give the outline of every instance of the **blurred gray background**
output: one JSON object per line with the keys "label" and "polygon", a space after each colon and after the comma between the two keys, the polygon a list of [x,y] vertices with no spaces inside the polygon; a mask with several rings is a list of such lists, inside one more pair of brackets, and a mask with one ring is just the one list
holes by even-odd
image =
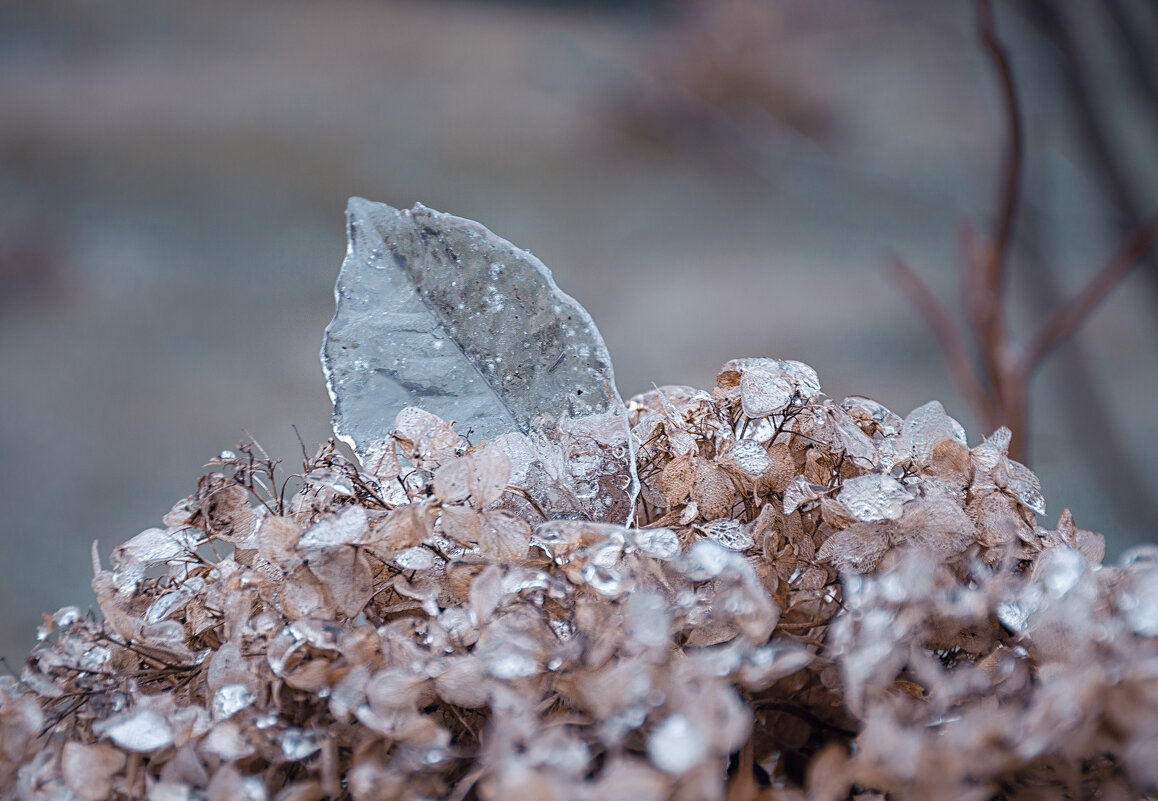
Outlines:
{"label": "blurred gray background", "polygon": [[[966,221],[988,232],[995,216],[1005,128],[993,66],[977,42],[974,5],[963,0],[532,3],[358,0],[171,4],[118,0],[92,4],[43,0],[0,4],[0,651],[18,669],[41,615],[68,603],[91,604],[89,544],[99,539],[102,558],[192,491],[207,459],[250,435],[293,468],[301,458],[293,424],[309,446],[329,436],[329,405],[317,356],[345,243],[343,210],[350,194],[408,207],[415,202],[474,219],[539,256],[599,323],[625,397],[669,382],[711,387],[717,367],[732,356],[769,355],[812,363],[828,395],[868,394],[901,414],[934,397],[965,424],[973,444],[985,435],[950,380],[939,345],[885,270],[890,254],[901,254],[956,311],[959,230]],[[1145,0],[1020,0],[996,5],[998,31],[1011,50],[1027,131],[1026,184],[1011,269],[1010,320],[1019,339],[1099,266],[1158,201],[1158,11]],[[1052,518],[1068,505],[1081,526],[1106,533],[1112,558],[1135,542],[1156,539],[1158,272],[1153,258],[1130,275],[1034,381],[1031,466],[1041,475]]]}

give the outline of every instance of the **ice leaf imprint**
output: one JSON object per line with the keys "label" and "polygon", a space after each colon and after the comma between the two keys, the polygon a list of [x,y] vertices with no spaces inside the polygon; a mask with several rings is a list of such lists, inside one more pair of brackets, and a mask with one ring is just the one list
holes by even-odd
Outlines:
{"label": "ice leaf imprint", "polygon": [[391,425],[399,411],[412,405],[454,422],[475,442],[502,437],[505,441],[530,439],[537,462],[528,473],[528,491],[553,514],[619,522],[630,519],[638,484],[626,409],[615,387],[609,353],[589,313],[557,287],[548,269],[537,259],[476,223],[417,205],[408,211],[354,197],[348,205],[348,249],[335,290],[337,310],[325,333],[322,360],[333,405],[335,434],[354,449],[365,466],[381,456],[381,443],[391,435]]}

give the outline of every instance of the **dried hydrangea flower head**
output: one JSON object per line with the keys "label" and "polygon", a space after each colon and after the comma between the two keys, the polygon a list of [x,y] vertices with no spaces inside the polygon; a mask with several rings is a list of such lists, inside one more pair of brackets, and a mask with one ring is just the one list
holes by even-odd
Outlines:
{"label": "dried hydrangea flower head", "polygon": [[[558,350],[529,365],[519,399],[477,361],[475,319],[460,320],[453,292],[414,275],[379,276],[430,257],[445,279],[482,247],[510,248],[477,226],[419,208],[407,213],[356,201],[351,206],[352,241],[326,355],[339,432],[353,441],[360,465],[327,444],[290,477],[254,444],[221,455],[210,473],[154,527],[115,547],[107,570],[93,549],[98,614],[69,606],[46,618],[19,680],[0,678],[0,799],[569,799],[741,800],[1130,797],[1158,794],[1158,548],[1139,547],[1115,566],[1103,566],[1103,541],[1063,513],[1053,531],[1037,524],[1045,504],[1033,473],[1007,456],[1009,431],[1000,430],[971,449],[962,428],[935,402],[902,417],[866,398],[828,399],[810,367],[776,359],[737,359],[723,366],[715,388],[661,387],[619,405],[597,334],[552,288],[527,307],[549,331],[551,314],[571,314],[576,339],[551,340],[571,360],[586,345],[594,363],[568,365],[567,381],[582,382],[604,369],[603,397],[580,410],[552,392]],[[489,313],[546,275],[524,253],[503,251],[503,266],[480,276]],[[356,331],[374,331],[370,301],[406,306],[391,328],[416,359],[391,371],[389,350],[360,355]],[[524,408],[488,422],[442,403]],[[435,340],[458,353],[438,369]],[[501,279],[516,262],[529,273],[508,285]]]}

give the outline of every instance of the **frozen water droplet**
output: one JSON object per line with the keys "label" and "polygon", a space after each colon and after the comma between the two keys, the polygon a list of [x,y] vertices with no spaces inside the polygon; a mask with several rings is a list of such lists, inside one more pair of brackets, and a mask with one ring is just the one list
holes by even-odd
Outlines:
{"label": "frozen water droplet", "polygon": [[632,545],[641,552],[658,559],[669,560],[677,556],[680,550],[679,538],[675,531],[668,528],[655,528],[653,529],[632,529],[629,534],[629,538]]}
{"label": "frozen water droplet", "polygon": [[1158,637],[1158,568],[1151,569],[1134,575],[1134,587],[1132,592],[1123,592],[1117,600],[1118,607],[1124,612],[1127,623],[1136,634],[1145,637]]}
{"label": "frozen water droplet", "polygon": [[867,429],[866,433],[878,433],[884,437],[895,437],[901,434],[903,419],[878,402],[863,396],[851,396],[844,399],[841,405],[862,428]]}
{"label": "frozen water droplet", "polygon": [[503,577],[501,583],[501,590],[504,595],[517,593],[527,590],[548,590],[551,585],[550,577],[542,571],[520,568],[511,568]]}
{"label": "frozen water droplet", "polygon": [[756,649],[748,656],[742,671],[743,681],[754,686],[762,686],[797,672],[810,664],[815,658],[814,654],[793,643],[773,643]]}
{"label": "frozen water droplet", "polygon": [[1063,596],[1077,585],[1086,569],[1086,559],[1080,552],[1064,546],[1058,546],[1047,550],[1038,560],[1035,571],[1035,577],[1042,582],[1047,592],[1055,598]]}
{"label": "frozen water droplet", "polygon": [[397,554],[393,561],[400,568],[404,570],[425,570],[434,566],[434,554],[427,548],[420,546],[415,546],[406,549]]}
{"label": "frozen water droplet", "polygon": [[942,405],[935,400],[914,409],[905,419],[902,431],[901,453],[913,457],[920,463],[927,463],[937,443],[946,439],[953,439],[967,446],[967,439],[963,427],[955,420],[947,415]]}
{"label": "frozen water droplet", "polygon": [[1009,482],[1009,487],[1020,501],[1028,508],[1037,514],[1044,516],[1046,512],[1046,505],[1044,497],[1038,488],[1023,480],[1015,479]]}
{"label": "frozen water droplet", "polygon": [[791,377],[796,385],[795,391],[799,398],[805,402],[810,402],[821,394],[821,387],[817,373],[810,365],[794,360],[782,360],[780,364],[784,373]]}
{"label": "frozen water droplet", "polygon": [[562,641],[568,641],[574,634],[574,627],[568,620],[555,618],[550,618],[549,623],[552,630],[558,639]]}
{"label": "frozen water droplet", "polygon": [[728,550],[713,540],[698,540],[691,545],[685,559],[684,572],[692,581],[704,581],[712,579],[718,576],[738,559],[742,561],[741,557],[733,551]]}
{"label": "frozen water droplet", "polygon": [[995,608],[996,617],[1010,631],[1020,634],[1024,634],[1028,627],[1028,610],[1020,603],[1008,600],[999,602]]}
{"label": "frozen water droplet", "polygon": [[299,547],[305,549],[322,548],[361,543],[368,531],[366,511],[363,506],[348,506],[340,514],[320,520],[303,533],[299,542]]}
{"label": "frozen water droplet", "polygon": [[198,543],[194,530],[179,525],[165,529],[155,528],[148,529],[115,548],[111,556],[114,583],[121,593],[130,593],[143,578],[148,567],[179,560],[191,553]]}
{"label": "frozen water droplet", "polygon": [[236,453],[231,450],[222,450],[217,457],[221,461],[228,461],[233,460],[237,458]]}
{"label": "frozen water droplet", "polygon": [[888,475],[870,474],[846,479],[836,498],[851,514],[859,520],[867,522],[898,519],[903,514],[903,505],[914,498],[900,482]]}
{"label": "frozen water droplet", "polygon": [[321,739],[317,733],[293,727],[288,729],[281,735],[280,744],[283,755],[288,759],[296,761],[305,759],[321,749]]}
{"label": "frozen water droplet", "polygon": [[218,689],[214,696],[211,713],[214,720],[218,720],[230,717],[253,703],[255,698],[252,692],[243,684],[225,684]]}
{"label": "frozen water droplet", "polygon": [[786,514],[791,514],[799,508],[802,504],[816,500],[822,496],[825,490],[822,486],[810,484],[803,475],[797,475],[783,491],[783,509]]}
{"label": "frozen water droplet", "polygon": [[101,672],[105,671],[112,657],[112,653],[111,649],[105,646],[94,646],[84,652],[78,661],[78,667],[85,671],[96,672]]}
{"label": "frozen water droplet", "polygon": [[657,767],[666,772],[674,774],[681,774],[697,766],[708,754],[708,746],[703,733],[686,715],[676,714],[668,718],[652,732],[647,745],[648,756]]}
{"label": "frozen water droplet", "polygon": [[657,592],[644,591],[631,594],[628,600],[628,620],[631,633],[635,641],[647,647],[663,647],[668,644],[672,615],[666,599]]}
{"label": "frozen water droplet", "polygon": [[304,480],[311,485],[323,487],[332,490],[335,494],[347,497],[353,497],[355,493],[352,480],[344,471],[334,469],[320,468],[312,471],[304,476]]}
{"label": "frozen water droplet", "polygon": [[276,726],[279,720],[277,713],[271,713],[257,718],[254,722],[254,724],[258,729],[263,730]]}
{"label": "frozen water droplet", "polygon": [[107,736],[118,746],[127,750],[143,753],[152,752],[170,745],[174,739],[174,733],[165,717],[151,708],[140,708],[94,724],[94,731]]}
{"label": "frozen water droplet", "polygon": [[770,468],[772,463],[768,453],[762,445],[754,439],[742,438],[735,442],[731,454],[732,460],[742,471],[750,476],[760,476]]}
{"label": "frozen water droplet", "polygon": [[539,670],[538,664],[532,656],[522,651],[511,648],[507,648],[491,655],[487,662],[487,670],[494,677],[504,680],[508,680],[535,675]]}
{"label": "frozen water droplet", "polygon": [[742,372],[740,385],[741,391],[741,401],[744,413],[749,418],[764,418],[782,411],[791,403],[794,389],[793,383],[788,377],[760,369],[750,369]]}
{"label": "frozen water droplet", "polygon": [[52,617],[57,626],[63,627],[71,625],[80,619],[81,613],[77,606],[65,606],[58,610]]}

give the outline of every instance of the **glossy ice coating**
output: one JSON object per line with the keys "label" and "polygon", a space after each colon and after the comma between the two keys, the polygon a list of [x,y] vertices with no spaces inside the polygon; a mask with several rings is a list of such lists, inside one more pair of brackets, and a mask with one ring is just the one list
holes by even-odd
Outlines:
{"label": "glossy ice coating", "polygon": [[626,521],[634,495],[631,444],[624,405],[615,387],[610,357],[590,315],[556,285],[548,269],[533,255],[498,237],[477,223],[417,206],[407,211],[353,197],[348,207],[348,250],[336,287],[337,312],[326,330],[322,358],[334,410],[334,428],[338,437],[352,446],[364,463],[378,453],[401,409],[414,405],[454,423],[476,443],[506,434],[524,434],[536,443],[541,460],[558,483],[572,483],[573,507],[557,513]]}

